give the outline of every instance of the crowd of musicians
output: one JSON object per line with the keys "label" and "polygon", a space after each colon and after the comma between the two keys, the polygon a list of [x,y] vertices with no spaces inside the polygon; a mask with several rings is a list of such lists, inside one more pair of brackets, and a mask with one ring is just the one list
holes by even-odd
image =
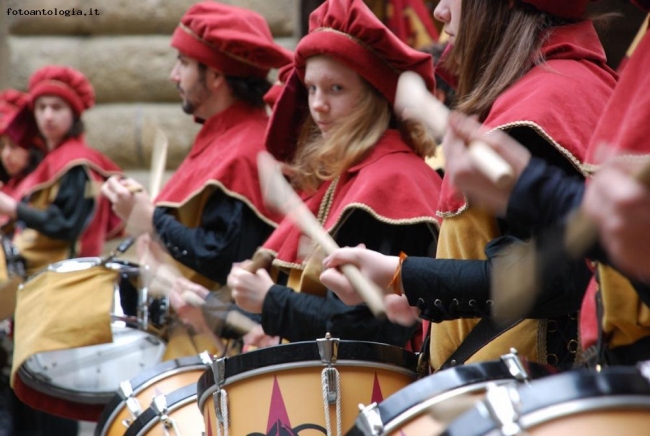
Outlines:
{"label": "crowd of musicians", "polygon": [[[325,337],[390,344],[427,356],[430,374],[463,364],[493,360],[515,348],[525,360],[552,366],[559,371],[633,364],[650,359],[650,232],[650,190],[647,155],[650,151],[650,36],[645,36],[622,68],[611,69],[595,27],[600,17],[586,16],[588,0],[439,0],[433,15],[444,27],[447,49],[435,56],[410,46],[387,28],[362,0],[326,0],[309,15],[309,30],[292,52],[276,43],[264,18],[251,10],[211,1],[197,2],[182,16],[170,42],[178,57],[169,75],[180,96],[182,110],[202,126],[188,154],[155,197],[85,140],[82,115],[96,103],[93,87],[83,73],[69,66],[49,65],[34,71],[23,91],[5,89],[0,96],[1,169],[0,212],[5,243],[24,260],[24,280],[56,261],[102,255],[105,241],[130,236],[138,239],[135,249],[158,262],[172,262],[181,274],[166,289],[173,313],[196,336],[207,337],[213,353],[232,353]],[[341,248],[331,253],[305,235],[295,221],[265,203],[258,172],[258,153],[270,152],[299,197]],[[64,405],[39,412],[38,403],[15,394],[5,373],[0,402],[0,435],[76,434],[78,425]],[[445,137],[434,137],[424,118],[395,110],[399,75],[408,70],[419,75],[432,95],[444,82],[455,90]],[[470,146],[476,139],[486,143],[511,167],[513,178],[506,185],[496,183],[475,159]],[[376,317],[342,270],[350,263],[382,290],[387,317]],[[595,233],[573,254],[562,244],[577,212]],[[536,250],[541,262],[517,276],[517,249]],[[501,279],[504,275],[537,278],[535,291]],[[221,300],[223,310],[213,313],[196,304],[195,298]],[[232,311],[253,322],[244,330],[225,321]],[[255,253],[270,255],[270,264],[251,267]],[[444,154],[444,172],[433,167],[429,158]],[[641,14],[650,11],[650,1],[632,0]],[[277,72],[277,83],[268,82],[269,71]],[[13,311],[2,310],[9,327]],[[11,363],[11,345],[5,347],[6,361]],[[7,276],[13,274],[6,249]]]}

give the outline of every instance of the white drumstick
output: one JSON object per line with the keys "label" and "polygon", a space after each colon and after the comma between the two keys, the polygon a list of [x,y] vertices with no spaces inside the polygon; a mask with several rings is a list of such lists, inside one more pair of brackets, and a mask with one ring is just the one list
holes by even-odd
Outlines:
{"label": "white drumstick", "polygon": [[[286,180],[280,170],[279,165],[269,153],[261,151],[258,155],[258,167],[263,196],[267,206],[285,215],[293,221],[304,233],[321,246],[326,254],[330,254],[339,248],[337,244],[332,237],[322,226]],[[339,267],[376,317],[385,317],[385,308],[383,300],[383,293],[376,284],[364,277],[356,266],[349,264]]]}
{"label": "white drumstick", "polygon": [[[400,117],[415,119],[426,125],[437,137],[442,138],[447,130],[450,111],[447,107],[428,91],[422,78],[416,73],[408,71],[401,74],[398,83],[395,101],[395,111]],[[477,140],[472,142],[469,146],[470,157],[478,169],[498,187],[505,187],[512,183],[514,178],[513,170],[508,163],[485,142]]]}

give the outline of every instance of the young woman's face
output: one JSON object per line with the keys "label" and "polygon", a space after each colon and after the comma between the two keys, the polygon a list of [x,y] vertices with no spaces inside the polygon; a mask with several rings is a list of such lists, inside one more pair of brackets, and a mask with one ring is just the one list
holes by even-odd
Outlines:
{"label": "young woman's face", "polygon": [[5,136],[1,136],[0,139],[0,158],[5,169],[8,175],[12,177],[22,172],[29,164],[29,151],[15,144]]}
{"label": "young woman's face", "polygon": [[305,82],[309,95],[308,99],[311,116],[325,138],[332,127],[354,112],[356,105],[366,91],[366,85],[361,77],[356,72],[328,56],[315,56],[309,58],[306,63]]}
{"label": "young woman's face", "polygon": [[440,0],[434,11],[434,17],[439,21],[445,24],[444,30],[449,36],[450,43],[454,42],[455,38],[458,33],[461,13],[462,0]]}
{"label": "young woman's face", "polygon": [[74,114],[72,109],[68,103],[63,99],[57,96],[46,95],[37,98],[34,111],[37,124],[39,130],[48,143],[56,145],[62,141],[68,133],[73,125],[74,121]]}

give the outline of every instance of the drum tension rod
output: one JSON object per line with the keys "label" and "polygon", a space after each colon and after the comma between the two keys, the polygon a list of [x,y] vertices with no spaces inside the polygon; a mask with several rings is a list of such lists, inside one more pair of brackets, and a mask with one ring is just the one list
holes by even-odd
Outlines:
{"label": "drum tension rod", "polygon": [[337,383],[338,379],[338,372],[333,367],[337,360],[338,356],[338,350],[340,342],[340,339],[336,338],[332,338],[330,333],[327,333],[325,338],[316,340],[322,363],[327,365],[326,373],[327,379],[327,400],[329,404],[335,404],[338,397]]}
{"label": "drum tension rod", "polygon": [[164,428],[165,436],[171,436],[167,429],[173,429],[175,436],[180,436],[181,435],[180,431],[175,422],[170,416],[168,407],[165,395],[159,395],[154,397],[152,402],[151,407],[155,412],[159,418]]}

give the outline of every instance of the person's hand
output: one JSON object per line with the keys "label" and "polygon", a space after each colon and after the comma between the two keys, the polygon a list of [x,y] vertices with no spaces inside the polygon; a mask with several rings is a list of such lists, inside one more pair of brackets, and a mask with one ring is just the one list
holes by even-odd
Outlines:
{"label": "person's hand", "polygon": [[0,214],[8,216],[13,219],[16,218],[17,201],[3,192],[0,192]]}
{"label": "person's hand", "polygon": [[250,347],[263,348],[278,345],[281,339],[277,336],[270,336],[265,333],[261,325],[257,325],[252,329],[245,335],[243,337],[244,351],[247,351]]}
{"label": "person's hand", "polygon": [[420,321],[419,314],[419,309],[410,305],[405,295],[389,294],[385,296],[384,301],[386,309],[386,316],[391,322],[408,327]]}
{"label": "person's hand", "polygon": [[380,289],[386,289],[391,281],[399,262],[399,256],[387,256],[368,249],[362,244],[356,247],[343,247],[335,251],[323,260],[323,271],[320,276],[321,283],[334,292],[345,304],[354,305],[363,303],[361,296],[353,287],[345,275],[337,267],[346,264],[352,264],[358,267],[363,275],[379,286]]}
{"label": "person's hand", "polygon": [[504,187],[498,187],[480,171],[473,161],[467,145],[476,140],[480,140],[489,146],[512,167],[515,182],[529,163],[531,156],[529,151],[503,131],[495,130],[486,135],[484,127],[475,119],[454,111],[449,118],[449,127],[442,144],[446,161],[445,166],[445,176],[450,178],[451,183],[463,192],[472,202],[501,216],[505,214],[514,183]]}
{"label": "person's hand", "polygon": [[[191,326],[198,332],[206,330],[206,322],[202,313],[202,309],[198,303],[200,301],[204,301],[209,293],[207,289],[183,277],[178,277],[173,283],[168,295],[170,304],[176,314],[183,324]],[[187,297],[192,294],[194,297]]]}
{"label": "person's hand", "polygon": [[247,263],[235,264],[228,275],[227,282],[228,287],[232,290],[232,296],[238,306],[251,313],[258,314],[262,312],[263,302],[269,290],[274,283],[266,270],[262,267],[254,273],[249,272],[245,267]]}
{"label": "person's hand", "polygon": [[649,224],[650,220],[650,187],[636,180],[631,174],[638,170],[640,163],[614,161],[601,167],[588,184],[581,207],[583,212],[598,225],[600,240],[613,264],[633,278],[650,279],[650,258],[648,251],[650,240]]}
{"label": "person's hand", "polygon": [[151,232],[153,227],[152,223],[154,207],[148,194],[140,184],[131,178],[126,178],[122,176],[112,176],[102,185],[101,192],[112,204],[112,209],[127,225],[129,233],[137,235],[143,233]]}

